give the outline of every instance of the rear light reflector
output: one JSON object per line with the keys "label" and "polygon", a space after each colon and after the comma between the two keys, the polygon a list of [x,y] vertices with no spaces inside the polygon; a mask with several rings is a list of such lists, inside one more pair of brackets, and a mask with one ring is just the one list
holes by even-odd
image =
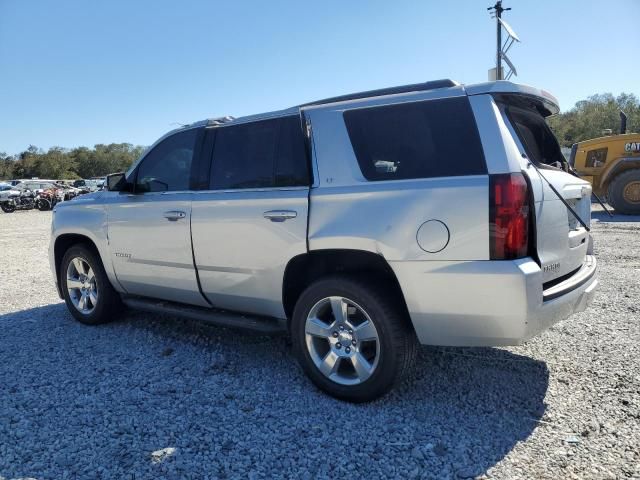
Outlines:
{"label": "rear light reflector", "polygon": [[495,260],[507,260],[520,258],[528,256],[529,234],[530,197],[527,182],[522,173],[490,175],[489,187],[490,191],[489,219],[490,223],[490,259]]}

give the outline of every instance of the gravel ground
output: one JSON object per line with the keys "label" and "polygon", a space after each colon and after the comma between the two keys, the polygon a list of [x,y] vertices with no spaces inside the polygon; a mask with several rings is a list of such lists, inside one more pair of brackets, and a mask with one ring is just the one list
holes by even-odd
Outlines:
{"label": "gravel ground", "polygon": [[638,324],[640,305],[640,218],[595,216],[594,231],[602,284],[593,306],[518,348],[473,349],[425,348],[420,353],[415,379],[379,401],[362,406],[343,403],[317,392],[296,366],[284,339],[256,336],[172,318],[131,312],[117,322],[98,327],[86,327],[75,322],[55,293],[47,259],[50,213],[32,211],[0,216],[0,480],[15,478],[210,478],[243,477],[339,478],[343,476],[425,478],[640,478],[640,328]]}

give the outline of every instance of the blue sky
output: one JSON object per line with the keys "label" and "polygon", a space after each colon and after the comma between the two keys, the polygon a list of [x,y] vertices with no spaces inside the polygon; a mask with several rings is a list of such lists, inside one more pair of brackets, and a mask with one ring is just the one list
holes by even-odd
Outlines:
{"label": "blue sky", "polygon": [[[42,148],[120,142],[148,145],[176,124],[225,115],[243,115],[282,108],[332,95],[447,77],[466,83],[485,81],[494,60],[495,27],[485,8],[493,2],[485,0],[428,1],[326,0],[310,2],[276,0],[266,1],[170,1],[0,0],[0,151],[15,154],[33,144]],[[522,40],[509,53],[519,72],[516,81],[542,87],[558,96],[563,110],[591,94],[604,92],[640,94],[640,0],[613,0],[607,3],[575,0],[504,0],[513,10],[505,16]]]}

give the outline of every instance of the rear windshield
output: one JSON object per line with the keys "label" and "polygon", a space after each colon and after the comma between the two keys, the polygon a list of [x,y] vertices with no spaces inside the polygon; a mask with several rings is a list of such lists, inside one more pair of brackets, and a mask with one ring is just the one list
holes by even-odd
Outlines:
{"label": "rear windshield", "polygon": [[560,168],[565,161],[563,154],[556,138],[542,115],[538,111],[512,106],[506,106],[505,109],[508,117],[525,150],[528,157],[534,162],[539,165],[551,166]]}
{"label": "rear windshield", "polygon": [[372,181],[486,174],[487,170],[483,153],[473,114],[467,96],[447,99],[416,102],[350,110],[343,113],[350,139],[361,170],[365,178]]}

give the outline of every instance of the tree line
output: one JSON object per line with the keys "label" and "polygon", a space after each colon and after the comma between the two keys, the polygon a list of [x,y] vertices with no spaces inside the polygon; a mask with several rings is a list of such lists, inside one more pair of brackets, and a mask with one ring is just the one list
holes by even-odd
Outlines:
{"label": "tree line", "polygon": [[125,170],[142,155],[146,147],[133,145],[128,143],[114,143],[107,145],[101,144],[95,145],[92,149],[85,147],[80,147],[69,149],[58,147],[52,147],[45,151],[32,145],[26,150],[16,155],[12,156],[0,152],[0,179],[24,178],[63,179],[91,178]]}
{"label": "tree line", "polygon": [[[128,143],[113,143],[108,145],[98,144],[92,148],[80,147],[69,149],[58,147],[52,147],[45,151],[31,145],[27,150],[12,156],[0,152],[0,179],[23,178],[71,179],[95,177],[126,170],[144,151],[146,147],[133,145]],[[550,118],[549,123],[562,146],[569,147],[574,143],[588,139],[602,136],[604,129],[611,129],[614,134],[620,131],[619,111],[623,110],[628,115],[627,132],[640,132],[640,102],[635,95],[623,93],[616,97],[609,93],[591,96],[577,103],[571,110]]]}
{"label": "tree line", "polygon": [[640,102],[636,96],[632,94],[623,93],[616,97],[609,93],[593,95],[584,100],[578,102],[571,110],[549,118],[549,124],[562,147],[569,147],[578,142],[603,136],[604,129],[611,129],[613,134],[620,134],[620,119],[619,114],[620,110],[624,111],[628,117],[627,124],[627,133],[633,132],[640,133]]}

